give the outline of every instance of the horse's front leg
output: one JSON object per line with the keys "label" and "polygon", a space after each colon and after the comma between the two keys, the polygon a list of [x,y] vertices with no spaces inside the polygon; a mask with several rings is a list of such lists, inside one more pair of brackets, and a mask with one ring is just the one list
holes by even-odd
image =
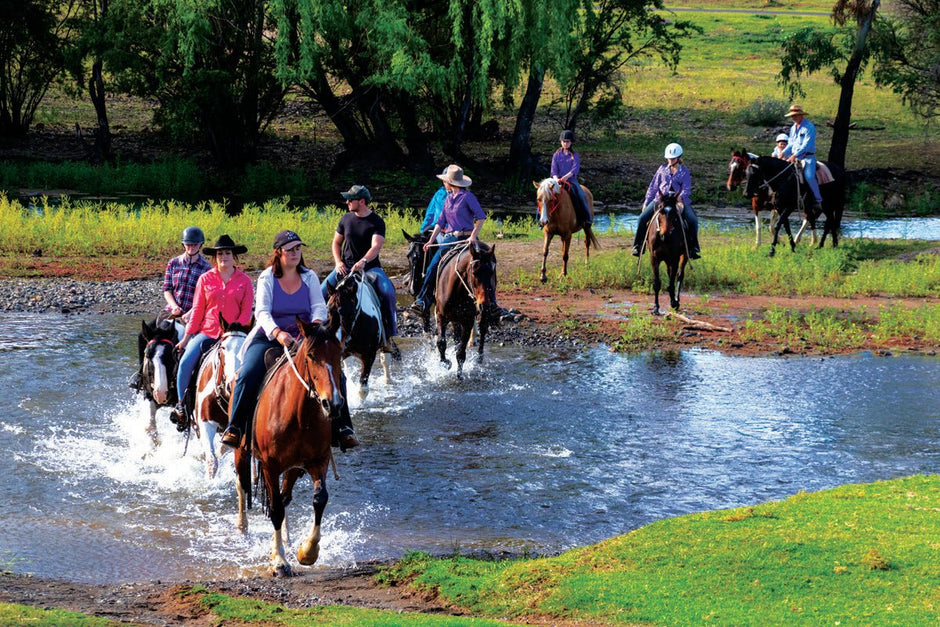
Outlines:
{"label": "horse's front leg", "polygon": [[[458,338],[455,353],[457,364],[457,378],[462,380],[462,372],[464,363],[466,360],[466,350],[470,337],[471,331],[473,327],[473,318],[468,321],[464,321],[460,323],[455,322],[455,336]],[[481,347],[482,345],[482,337],[481,339]]]}
{"label": "horse's front leg", "polygon": [[361,356],[361,367],[359,379],[359,397],[360,403],[364,402],[369,392],[369,380],[376,355],[376,349],[368,349],[366,353]]}
{"label": "horse's front leg", "polygon": [[773,230],[773,236],[769,253],[769,257],[773,257],[775,254],[775,249],[779,240],[779,232],[781,227],[785,225],[788,232],[789,232],[789,211],[779,215]]}
{"label": "horse's front leg", "polygon": [[[652,267],[653,271],[654,306],[652,313],[655,315],[659,315],[662,313],[660,308],[659,299],[659,295],[661,288],[661,280],[659,272],[659,262],[654,262]],[[651,255],[652,257],[652,250]]]}
{"label": "horse's front leg", "polygon": [[299,563],[309,566],[315,563],[318,558],[321,535],[321,523],[324,510],[328,501],[328,493],[325,482],[326,470],[325,464],[321,469],[313,468],[308,468],[308,471],[314,479],[314,490],[313,503],[315,511],[315,521],[310,533],[298,549],[297,556]]}
{"label": "horse's front leg", "polygon": [[285,515],[285,508],[278,485],[278,475],[276,471],[264,465],[262,471],[268,497],[269,514],[274,530],[272,535],[271,556],[270,554],[272,575],[275,577],[292,575],[292,571],[288,562],[287,562],[283,536],[281,531]]}
{"label": "horse's front leg", "polygon": [[754,212],[755,229],[756,235],[755,248],[759,248],[761,243],[761,220],[760,216],[759,211],[755,209]]}
{"label": "horse's front leg", "polygon": [[439,353],[441,363],[448,369],[451,367],[450,361],[446,359],[446,325],[441,314],[438,312],[437,319],[437,346]]}
{"label": "horse's front leg", "polygon": [[569,234],[567,235],[561,235],[562,243],[562,261],[563,259],[562,276],[567,278],[567,268],[569,257],[570,248],[571,240],[571,235]]}
{"label": "horse's front leg", "polygon": [[389,356],[386,352],[382,352],[378,355],[380,360],[386,385],[390,385],[391,383],[389,361]]}
{"label": "horse's front leg", "polygon": [[787,219],[783,220],[783,225],[786,232],[791,250],[791,252],[795,252],[796,246],[793,236],[791,228],[789,222],[788,215]]}
{"label": "horse's front leg", "polygon": [[677,259],[675,266],[667,263],[668,287],[668,291],[670,299],[670,304],[673,310],[678,310],[679,306],[679,302],[676,278],[677,277],[678,263]]}
{"label": "horse's front leg", "polygon": [[156,420],[156,416],[159,406],[154,400],[149,400],[150,419],[149,424],[146,430],[150,436],[154,446],[160,446],[160,440]]}
{"label": "horse's front leg", "polygon": [[238,504],[237,529],[243,533],[247,533],[248,528],[246,511],[249,504],[248,501],[251,488],[251,457],[246,446],[242,446],[235,450],[236,488],[238,500]]}
{"label": "horse's front leg", "polygon": [[684,280],[684,271],[686,263],[685,258],[682,258],[679,263],[678,269],[675,275],[675,282],[674,301],[672,304],[674,310],[678,311],[680,303],[681,286]]}
{"label": "horse's front leg", "polygon": [[480,361],[482,362],[484,350],[485,337],[488,331],[489,323],[489,317],[487,313],[483,312],[480,317],[479,328],[478,356]]}
{"label": "horse's front leg", "polygon": [[547,228],[544,229],[543,248],[543,257],[540,274],[540,281],[543,283],[547,282],[546,267],[550,244],[553,238],[553,234],[549,232]]}
{"label": "horse's front leg", "polygon": [[218,431],[218,426],[215,422],[203,420],[202,411],[198,411],[196,421],[198,426],[200,437],[203,443],[206,475],[206,479],[213,479],[217,472],[219,463],[215,448],[215,438]]}

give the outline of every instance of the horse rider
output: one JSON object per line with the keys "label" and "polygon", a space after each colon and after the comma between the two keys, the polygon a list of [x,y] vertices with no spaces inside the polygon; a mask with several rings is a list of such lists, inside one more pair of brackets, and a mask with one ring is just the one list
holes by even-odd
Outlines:
{"label": "horse rider", "polygon": [[[282,230],[274,237],[272,257],[258,278],[254,313],[255,323],[242,348],[243,362],[233,390],[230,411],[230,422],[222,437],[222,443],[234,448],[240,444],[242,435],[253,416],[259,393],[266,373],[265,354],[270,347],[281,351],[292,346],[300,334],[297,317],[308,323],[320,323],[328,319],[328,312],[316,273],[305,266],[301,249],[305,244],[293,230]],[[348,408],[345,403],[340,418],[334,422],[334,445],[338,444],[344,450],[358,446],[359,442],[354,433]],[[345,389],[345,377],[340,378]]]}
{"label": "horse rider", "polygon": [[332,251],[335,267],[322,283],[321,289],[324,300],[328,299],[330,289],[335,288],[341,278],[352,272],[360,272],[371,280],[382,301],[383,319],[386,341],[381,350],[396,356],[401,356],[393,338],[398,334],[395,287],[381,266],[379,255],[385,240],[386,226],[384,220],[370,208],[371,193],[364,185],[354,185],[346,192],[340,192],[346,202],[348,211],[341,218],[336,229],[332,243]]}
{"label": "horse rider", "polygon": [[671,143],[665,147],[664,156],[666,162],[658,168],[649,186],[643,204],[644,209],[639,216],[632,252],[632,256],[639,256],[657,200],[667,193],[674,193],[678,195],[677,206],[687,227],[689,254],[692,259],[700,259],[700,251],[698,239],[698,225],[697,218],[691,206],[691,175],[688,169],[682,162],[683,148],[677,143]]}
{"label": "horse rider", "polygon": [[581,224],[592,224],[593,218],[590,207],[578,180],[580,169],[580,161],[579,154],[571,150],[574,137],[573,131],[566,129],[560,133],[560,147],[553,155],[551,165],[551,176],[563,183],[567,183],[572,189],[571,196],[575,210]]}
{"label": "horse rider", "polygon": [[[472,245],[479,244],[478,235],[486,216],[475,195],[467,189],[472,185],[472,180],[466,176],[459,165],[450,164],[441,175],[436,175],[443,183],[447,193],[444,205],[428,241],[423,247],[426,253],[434,244],[438,247],[427,267],[423,284],[411,309],[427,318],[437,279],[437,269],[444,252],[453,247],[457,242],[467,240]],[[444,234],[439,245],[434,243],[440,233]]]}
{"label": "horse rider", "polygon": [[816,177],[816,160],[815,155],[816,129],[814,124],[805,117],[805,113],[801,106],[793,104],[785,115],[793,120],[788,139],[788,144],[783,151],[783,158],[792,163],[799,160],[802,165],[804,178],[814,197],[815,206],[811,208],[811,212],[818,212],[822,203],[822,199]]}
{"label": "horse rider", "polygon": [[[200,276],[211,269],[211,265],[200,253],[205,240],[204,232],[198,227],[190,226],[183,229],[181,241],[184,251],[181,255],[171,258],[166,267],[163,285],[163,294],[167,307],[157,316],[156,323],[161,324],[169,324],[168,319],[177,319],[183,324],[187,323],[193,303],[196,285]],[[139,391],[141,384],[143,357],[147,341],[140,335],[138,339],[138,368],[129,382],[129,387]],[[177,341],[182,337],[182,329],[177,327]]]}
{"label": "horse rider", "polygon": [[[419,232],[429,236],[435,225],[440,215],[447,196],[447,188],[442,184],[432,197],[426,209],[424,217]],[[447,175],[447,168],[445,168],[441,175]],[[442,237],[438,235],[438,240]]]}
{"label": "horse rider", "polygon": [[[254,294],[251,279],[237,267],[238,255],[248,252],[246,247],[235,243],[229,235],[225,234],[217,239],[213,247],[204,247],[204,254],[208,257],[214,257],[215,267],[201,275],[196,285],[194,302],[183,336],[176,348],[178,352],[182,352],[177,371],[177,386],[179,401],[171,414],[171,421],[184,429],[189,423],[185,409],[185,394],[202,356],[222,333],[219,318],[220,314],[228,322],[248,326],[251,322],[253,300]],[[191,400],[195,401],[195,390],[192,390]]]}
{"label": "horse rider", "polygon": [[775,142],[776,143],[771,155],[776,158],[785,159],[783,153],[788,144],[789,140],[789,135],[785,133],[781,133],[776,136]]}

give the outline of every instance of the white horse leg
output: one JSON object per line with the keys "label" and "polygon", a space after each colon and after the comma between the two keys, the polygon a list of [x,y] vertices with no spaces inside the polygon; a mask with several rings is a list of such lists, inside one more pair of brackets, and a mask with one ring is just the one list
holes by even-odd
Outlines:
{"label": "white horse leg", "polygon": [[756,242],[755,246],[759,249],[761,242],[761,220],[759,212],[754,214],[756,237]]}
{"label": "white horse leg", "polygon": [[244,534],[248,531],[247,517],[246,513],[247,505],[247,494],[242,488],[241,484],[237,476],[235,480],[238,502],[237,529]]}
{"label": "white horse leg", "polygon": [[[794,239],[794,243],[798,243],[804,231],[809,224],[808,220],[804,217],[803,222],[802,220],[801,226]],[[815,232],[813,235],[813,241],[815,241]]]}
{"label": "white horse leg", "polygon": [[286,559],[283,539],[280,530],[274,530],[272,536],[271,559],[271,567],[273,576],[291,576],[291,569]]}
{"label": "white horse leg", "polygon": [[218,431],[218,426],[216,423],[202,420],[197,415],[197,422],[204,449],[206,472],[206,478],[212,480],[215,476],[218,469],[218,459],[215,449],[215,437]]}
{"label": "white horse leg", "polygon": [[321,538],[320,524],[314,524],[310,534],[304,541],[298,549],[297,558],[300,563],[308,566],[314,564],[318,558],[319,552],[319,545]]}
{"label": "white horse leg", "polygon": [[388,355],[384,352],[380,352],[380,359],[385,379],[386,386],[387,385],[391,384]]}
{"label": "white horse leg", "polygon": [[156,414],[158,410],[158,406],[155,401],[149,401],[150,419],[149,424],[146,430],[150,436],[154,446],[160,446],[160,440],[156,422]]}

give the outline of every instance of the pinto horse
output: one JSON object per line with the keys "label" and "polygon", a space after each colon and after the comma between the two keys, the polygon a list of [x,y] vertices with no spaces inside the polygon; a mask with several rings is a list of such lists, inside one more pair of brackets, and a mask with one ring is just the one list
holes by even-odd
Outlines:
{"label": "pinto horse", "polygon": [[[556,178],[552,177],[533,184],[537,190],[537,201],[539,221],[543,228],[544,233],[540,279],[543,283],[547,281],[546,264],[550,244],[555,235],[559,236],[562,242],[562,276],[566,278],[571,239],[573,234],[583,229],[585,236],[585,244],[586,258],[589,259],[591,246],[599,248],[599,244],[590,224],[579,224],[571,197],[567,189]],[[593,196],[589,189],[582,186],[589,206],[593,206]]]}
{"label": "pinto horse", "polygon": [[[755,247],[759,247],[761,243],[761,211],[770,211],[770,221],[769,228],[771,235],[779,218],[779,213],[767,188],[762,188],[750,198],[752,210],[754,215],[756,239]],[[758,156],[743,150],[742,151],[732,150],[731,157],[728,167],[729,174],[726,184],[727,191],[734,191],[745,182],[747,175],[747,169],[751,161],[757,159]],[[815,239],[815,230],[812,235]]]}
{"label": "pinto horse", "polygon": [[[791,251],[795,251],[795,241],[789,225],[789,216],[801,204],[804,208],[804,223],[813,227],[820,214],[808,210],[813,204],[812,194],[808,187],[796,173],[794,164],[774,157],[762,156],[751,161],[747,168],[745,196],[752,198],[764,188],[773,196],[773,201],[781,215],[773,230],[773,238],[769,255],[773,257],[779,238],[779,229],[783,226],[788,236]],[[827,166],[834,181],[819,186],[822,199],[821,212],[825,217],[823,232],[818,245],[820,248],[824,245],[827,234],[831,234],[833,247],[838,246],[838,234],[844,209],[846,176],[842,168],[831,162],[820,162]]]}
{"label": "pinto horse", "polygon": [[215,449],[215,436],[228,425],[229,404],[236,374],[241,366],[240,352],[252,325],[245,326],[238,323],[229,324],[220,313],[219,318],[222,333],[218,341],[213,345],[202,359],[196,380],[196,385],[194,418],[200,437],[204,444],[204,454],[207,478],[214,478],[218,468],[218,459]]}
{"label": "pinto horse", "polygon": [[387,355],[378,351],[386,342],[385,328],[382,319],[382,309],[380,299],[376,291],[369,281],[363,279],[362,273],[349,272],[331,292],[329,307],[339,312],[344,342],[343,357],[356,356],[361,363],[359,379],[360,389],[360,401],[364,401],[369,392],[368,383],[377,352],[380,356],[386,383],[390,383],[390,378]]}
{"label": "pinto horse", "polygon": [[142,321],[141,336],[145,342],[140,391],[144,394],[150,404],[150,421],[148,430],[155,439],[157,435],[156,414],[159,407],[173,405],[177,402],[176,371],[178,363],[175,350],[176,340],[176,330],[172,322]]}
{"label": "pinto horse", "polygon": [[457,244],[439,266],[436,288],[436,300],[435,315],[437,334],[437,344],[441,362],[450,368],[451,362],[445,358],[447,325],[452,324],[456,342],[457,378],[462,378],[463,365],[466,359],[466,350],[476,319],[479,314],[479,335],[478,354],[482,361],[485,339],[490,322],[490,311],[496,307],[496,266],[495,247],[480,243],[475,245],[465,242]]}
{"label": "pinto horse", "polygon": [[[269,516],[274,527],[271,555],[272,575],[277,576],[292,574],[284,550],[286,528],[282,529],[286,507],[291,500],[294,483],[306,472],[313,479],[315,520],[309,535],[298,549],[297,558],[302,565],[311,565],[318,559],[322,516],[327,502],[326,475],[331,459],[332,420],[339,419],[345,400],[342,393],[342,343],[339,338],[340,320],[338,311],[332,310],[327,324],[309,324],[299,321],[301,336],[296,354],[289,360],[284,358],[268,376],[259,396],[251,434],[235,452],[239,508],[238,523],[240,529],[247,530],[245,508],[251,480],[250,460],[253,455],[258,462]],[[283,475],[283,480],[279,489],[278,483]]]}
{"label": "pinto horse", "polygon": [[650,252],[653,277],[654,303],[653,315],[659,315],[664,312],[660,309],[659,296],[662,287],[659,268],[661,263],[665,261],[669,280],[668,287],[671,307],[675,310],[679,309],[681,285],[684,278],[684,271],[688,258],[686,242],[677,202],[678,198],[676,194],[666,194],[661,197],[646,234],[646,247]]}

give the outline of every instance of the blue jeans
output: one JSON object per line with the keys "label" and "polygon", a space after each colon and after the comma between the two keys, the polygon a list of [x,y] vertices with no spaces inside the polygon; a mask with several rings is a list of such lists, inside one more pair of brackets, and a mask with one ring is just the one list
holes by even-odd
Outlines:
{"label": "blue jeans", "polygon": [[[394,285],[388,277],[383,268],[377,267],[366,271],[367,278],[375,280],[371,283],[375,286],[382,303],[383,314],[386,336],[389,338],[397,336],[397,320],[396,293]],[[335,288],[339,281],[339,276],[335,269],[321,283],[321,291],[326,302],[329,297],[329,288]]]}
{"label": "blue jeans", "polygon": [[816,177],[816,159],[812,156],[808,156],[802,160],[804,178],[812,193],[817,203],[822,204],[822,199]]}
{"label": "blue jeans", "polygon": [[186,346],[178,365],[177,380],[177,388],[180,401],[181,403],[184,397],[184,393],[188,386],[195,370],[199,363],[202,356],[211,346],[216,340],[202,333],[198,333],[190,339]]}
{"label": "blue jeans", "polygon": [[246,350],[242,366],[236,378],[231,401],[230,426],[238,428],[240,432],[245,433],[247,425],[253,416],[261,386],[266,373],[264,358],[266,350],[273,347],[279,348],[282,346],[275,340],[269,340],[263,331],[259,331]]}
{"label": "blue jeans", "polygon": [[580,202],[580,208],[577,199],[574,203],[576,214],[579,214],[583,223],[592,224],[593,220],[593,216],[585,194],[577,179],[573,178],[568,181]]}
{"label": "blue jeans", "polygon": [[420,303],[425,305],[429,305],[428,296],[434,292],[437,278],[437,270],[444,253],[455,245],[458,241],[462,241],[468,238],[459,238],[451,234],[446,234],[440,240],[440,244],[426,269],[424,282],[420,291],[415,299],[415,303]]}

